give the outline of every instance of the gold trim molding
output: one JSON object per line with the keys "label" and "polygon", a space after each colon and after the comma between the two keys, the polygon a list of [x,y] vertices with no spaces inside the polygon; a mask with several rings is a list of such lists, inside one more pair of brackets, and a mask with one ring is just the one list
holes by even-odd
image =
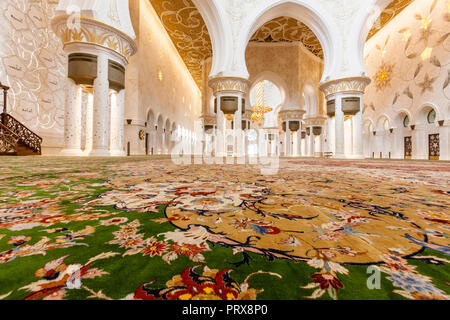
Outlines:
{"label": "gold trim molding", "polygon": [[367,77],[348,77],[350,78],[345,78],[329,81],[324,83],[320,86],[320,90],[324,92],[325,96],[328,97],[331,95],[338,93],[352,93],[363,94],[367,86],[371,83],[371,79]]}
{"label": "gold trim molding", "polygon": [[237,77],[217,77],[209,80],[208,85],[212,88],[215,96],[219,92],[225,91],[238,92],[246,94],[250,88],[250,82],[248,79]]}
{"label": "gold trim molding", "polygon": [[52,24],[53,29],[58,36],[62,39],[64,45],[75,43],[90,44],[102,47],[117,53],[126,59],[126,61],[137,52],[137,47],[133,39],[123,32],[99,20],[85,16],[80,17],[80,28],[69,28],[68,20],[73,16],[70,15],[61,15],[53,19]]}

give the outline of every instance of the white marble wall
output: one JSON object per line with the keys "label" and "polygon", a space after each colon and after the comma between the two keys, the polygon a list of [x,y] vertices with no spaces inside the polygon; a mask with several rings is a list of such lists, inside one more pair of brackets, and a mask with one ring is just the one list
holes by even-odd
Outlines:
{"label": "white marble wall", "polygon": [[61,41],[51,30],[50,22],[53,17],[57,1],[51,0],[34,1],[28,0],[1,0],[0,5],[0,81],[10,87],[8,109],[12,115],[43,138],[43,154],[51,154],[58,153],[63,146],[64,138],[65,103],[66,68],[67,58],[63,51]]}
{"label": "white marble wall", "polygon": [[[169,135],[165,136],[162,131],[164,127],[170,133],[173,123],[191,133],[194,129],[194,122],[201,117],[202,99],[201,92],[188,70],[149,1],[143,0],[137,0],[132,2],[130,6],[133,25],[137,35],[138,53],[130,59],[126,74],[125,120],[132,120],[131,125],[125,125],[125,147],[130,141],[131,154],[141,155],[145,154],[145,140],[139,140],[139,131],[143,130],[153,136],[157,118],[162,117],[162,126],[158,126],[158,130],[153,145],[155,153],[159,150],[163,152],[165,140],[169,140]],[[154,116],[154,123],[149,123],[147,116],[151,110]],[[167,119],[171,126],[166,128]]]}
{"label": "white marble wall", "polygon": [[[450,138],[449,133],[445,126],[440,128],[437,122],[444,120],[447,125],[450,118],[449,108],[450,104],[450,90],[448,68],[450,61],[450,37],[448,33],[450,26],[450,13],[448,7],[448,1],[437,1],[436,7],[432,8],[433,1],[416,0],[372,38],[367,42],[365,50],[365,63],[372,81],[366,90],[364,97],[364,121],[373,123],[377,132],[377,137],[365,135],[366,154],[372,155],[375,151],[375,157],[379,158],[379,153],[383,151],[383,157],[391,152],[392,157],[404,158],[403,142],[404,136],[413,136],[413,158],[422,159],[428,159],[428,134],[435,133],[440,133],[441,146],[441,159],[450,160],[448,145]],[[433,107],[437,113],[436,123],[429,125],[423,120],[423,109]],[[409,128],[403,128],[402,119],[397,119],[403,114],[410,114],[410,125],[416,125],[414,132]],[[378,123],[380,119],[385,117],[389,119],[389,126],[394,129],[392,134],[387,130],[380,130]]]}

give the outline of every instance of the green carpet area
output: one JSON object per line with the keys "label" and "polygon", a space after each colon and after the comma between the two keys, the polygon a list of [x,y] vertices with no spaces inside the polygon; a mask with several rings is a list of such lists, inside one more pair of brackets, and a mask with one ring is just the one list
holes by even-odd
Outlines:
{"label": "green carpet area", "polygon": [[264,300],[337,299],[449,299],[450,289],[449,192],[450,164],[431,162],[357,161],[282,159],[277,174],[263,176],[258,166],[220,165],[176,165],[166,157],[139,157],[107,159],[48,158],[44,157],[14,158],[3,157],[0,172],[0,299],[62,299],[66,300],[101,299],[153,299],[157,300],[220,299]]}

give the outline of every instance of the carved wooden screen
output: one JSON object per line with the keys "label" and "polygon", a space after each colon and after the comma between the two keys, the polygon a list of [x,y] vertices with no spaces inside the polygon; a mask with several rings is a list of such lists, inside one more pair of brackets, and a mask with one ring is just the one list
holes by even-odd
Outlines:
{"label": "carved wooden screen", "polygon": [[412,138],[411,136],[409,137],[405,137],[404,140],[404,158],[407,159],[411,159],[412,157]]}
{"label": "carved wooden screen", "polygon": [[440,154],[440,143],[439,134],[430,134],[429,137],[429,159],[432,160],[439,160]]}

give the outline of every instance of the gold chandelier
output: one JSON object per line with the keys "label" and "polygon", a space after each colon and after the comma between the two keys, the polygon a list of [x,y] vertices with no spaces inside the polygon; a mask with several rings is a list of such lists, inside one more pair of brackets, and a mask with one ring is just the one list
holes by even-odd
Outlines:
{"label": "gold chandelier", "polygon": [[271,112],[273,109],[269,107],[265,106],[255,106],[251,109],[252,113],[251,116],[251,120],[255,122],[260,122],[264,121],[265,117],[265,114]]}

